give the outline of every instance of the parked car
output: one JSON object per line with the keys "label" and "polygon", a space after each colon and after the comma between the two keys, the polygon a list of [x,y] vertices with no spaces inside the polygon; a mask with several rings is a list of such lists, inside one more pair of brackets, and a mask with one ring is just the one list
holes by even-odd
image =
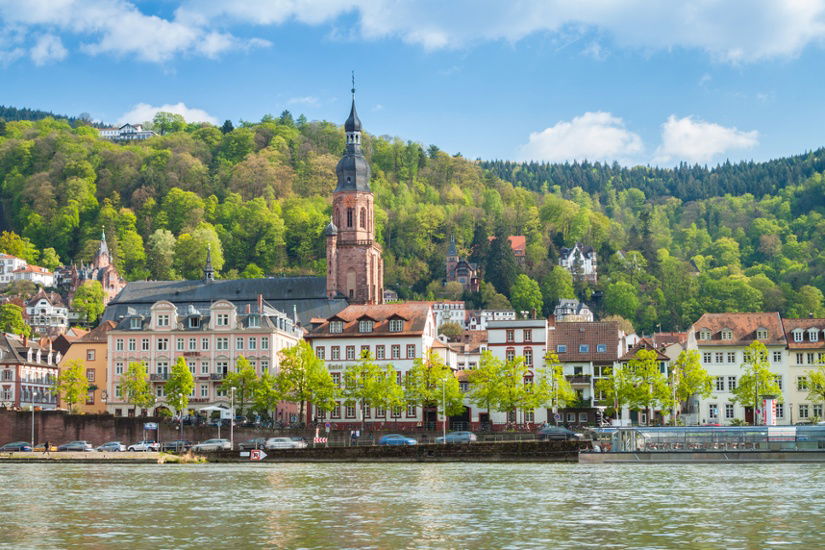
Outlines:
{"label": "parked car", "polygon": [[159,450],[159,444],[153,440],[143,440],[136,443],[132,444],[128,446],[128,451],[139,452],[153,451],[155,452]]}
{"label": "parked car", "polygon": [[100,452],[124,452],[127,450],[125,445],[118,441],[113,441],[102,444],[95,449]]}
{"label": "parked car", "polygon": [[379,440],[379,445],[415,445],[418,443],[416,439],[411,438],[398,434],[389,434],[382,436]]}
{"label": "parked car", "polygon": [[58,452],[72,451],[74,452],[78,451],[83,452],[91,452],[95,451],[94,447],[86,441],[73,441],[61,445],[56,448]]}
{"label": "parked car", "polygon": [[267,438],[260,437],[262,438],[256,438],[245,441],[238,444],[238,449],[242,451],[253,449],[264,449],[266,444]]}
{"label": "parked car", "polygon": [[446,436],[437,437],[435,440],[436,443],[469,443],[477,441],[477,436],[473,432],[465,431],[454,431],[446,434]]}
{"label": "parked car", "polygon": [[305,448],[309,445],[308,444],[307,440],[303,437],[299,436],[294,436],[289,438],[291,439],[299,444],[299,448]]}
{"label": "parked car", "polygon": [[583,437],[579,434],[562,426],[546,426],[537,431],[538,438],[541,440],[574,440]]}
{"label": "parked car", "polygon": [[172,441],[164,442],[160,444],[159,451],[175,452],[184,452],[188,450],[192,447],[192,442],[188,440],[174,440]]}
{"label": "parked car", "polygon": [[231,450],[231,442],[227,439],[210,439],[194,445],[190,448],[194,452],[206,452],[224,450]]}
{"label": "parked car", "polygon": [[33,450],[32,445],[26,442],[19,441],[17,442],[11,442],[4,445],[0,448],[0,452],[30,452]]}
{"label": "parked car", "polygon": [[269,450],[274,449],[289,449],[304,448],[307,446],[305,441],[297,441],[289,437],[273,437],[266,440],[265,449]]}

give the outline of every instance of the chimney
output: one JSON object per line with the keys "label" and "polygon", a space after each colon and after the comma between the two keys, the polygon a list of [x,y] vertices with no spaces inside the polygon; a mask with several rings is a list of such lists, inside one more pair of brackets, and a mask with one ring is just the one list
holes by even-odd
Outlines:
{"label": "chimney", "polygon": [[263,298],[262,294],[258,294],[257,299],[258,314],[263,314]]}
{"label": "chimney", "polygon": [[251,312],[251,304],[246,304],[245,312],[246,314],[250,314]]}
{"label": "chimney", "polygon": [[23,343],[24,347],[28,347],[28,337],[25,335],[23,335]]}

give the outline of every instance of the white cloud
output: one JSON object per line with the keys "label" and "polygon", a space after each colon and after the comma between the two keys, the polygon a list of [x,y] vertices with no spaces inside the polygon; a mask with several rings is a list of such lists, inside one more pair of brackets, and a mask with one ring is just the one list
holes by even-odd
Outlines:
{"label": "white cloud", "polygon": [[52,61],[59,61],[65,58],[67,54],[66,48],[64,47],[60,38],[52,34],[47,34],[40,37],[30,51],[30,55],[35,65],[40,66]]}
{"label": "white cloud", "polygon": [[218,123],[217,119],[201,109],[187,107],[184,103],[180,102],[176,104],[167,104],[159,106],[154,106],[144,103],[140,103],[136,105],[129,111],[123,114],[117,121],[118,124],[133,123],[141,123],[152,120],[157,112],[161,111],[165,112],[169,112],[182,115],[187,122],[208,122],[214,124]]}
{"label": "white cloud", "polygon": [[729,128],[717,124],[695,119],[691,116],[680,118],[671,115],[662,126],[662,142],[656,153],[655,162],[665,163],[684,160],[693,163],[701,163],[708,162],[716,156],[731,150],[752,148],[758,144],[758,131],[741,131],[734,127]]}
{"label": "white cloud", "polygon": [[306,105],[310,105],[314,106],[319,103],[319,99],[314,96],[303,96],[299,97],[294,97],[287,100],[287,104]]}
{"label": "white cloud", "polygon": [[540,132],[531,133],[527,144],[521,146],[520,155],[524,160],[556,162],[579,160],[624,160],[643,151],[643,143],[638,135],[626,129],[623,120],[607,112],[587,112],[569,121],[562,121]]}

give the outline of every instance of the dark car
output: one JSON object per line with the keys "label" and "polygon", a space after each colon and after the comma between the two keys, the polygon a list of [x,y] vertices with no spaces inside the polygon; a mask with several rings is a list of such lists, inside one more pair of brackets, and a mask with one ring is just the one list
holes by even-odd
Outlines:
{"label": "dark car", "polygon": [[254,449],[264,449],[266,445],[267,438],[260,437],[244,441],[238,444],[238,450],[244,451]]}
{"label": "dark car", "polygon": [[32,445],[26,442],[19,441],[17,442],[11,442],[4,445],[0,448],[0,452],[28,452],[32,451]]}
{"label": "dark car", "polygon": [[172,441],[164,442],[160,444],[159,451],[175,452],[184,452],[190,449],[193,444],[190,440],[174,440]]}
{"label": "dark car", "polygon": [[57,452],[74,451],[79,451],[83,452],[88,451],[95,451],[94,447],[86,441],[73,441],[61,445],[57,447]]}
{"label": "dark car", "polygon": [[541,440],[573,440],[578,439],[582,436],[573,431],[561,426],[546,426],[537,431],[538,438]]}

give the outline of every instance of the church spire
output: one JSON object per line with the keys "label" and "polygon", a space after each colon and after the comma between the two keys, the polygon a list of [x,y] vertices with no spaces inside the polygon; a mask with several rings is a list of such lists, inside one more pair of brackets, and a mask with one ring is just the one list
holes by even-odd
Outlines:
{"label": "church spire", "polygon": [[99,244],[98,256],[103,254],[110,255],[105,234],[105,226],[102,226],[101,231],[102,229],[100,245]]}
{"label": "church spire", "polygon": [[207,251],[206,262],[203,270],[204,280],[205,282],[214,281],[214,270],[212,265],[211,252],[211,245],[207,244]]}
{"label": "church spire", "polygon": [[361,142],[362,124],[356,110],[355,99],[354,72],[353,74],[352,101],[351,111],[344,125],[346,140],[345,151],[336,168],[338,183],[335,192],[350,191],[370,192],[369,180],[370,176],[370,168],[361,148]]}

